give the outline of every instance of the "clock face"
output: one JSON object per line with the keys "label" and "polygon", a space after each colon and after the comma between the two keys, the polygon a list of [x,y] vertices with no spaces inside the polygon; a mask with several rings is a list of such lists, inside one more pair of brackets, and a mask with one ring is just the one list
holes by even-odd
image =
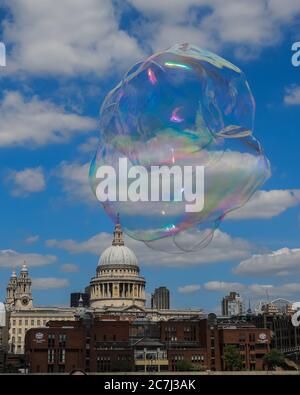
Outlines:
{"label": "clock face", "polygon": [[259,339],[262,340],[266,340],[267,336],[265,333],[260,333],[259,335]]}
{"label": "clock face", "polygon": [[22,304],[25,306],[28,305],[29,301],[27,298],[23,298],[22,300]]}

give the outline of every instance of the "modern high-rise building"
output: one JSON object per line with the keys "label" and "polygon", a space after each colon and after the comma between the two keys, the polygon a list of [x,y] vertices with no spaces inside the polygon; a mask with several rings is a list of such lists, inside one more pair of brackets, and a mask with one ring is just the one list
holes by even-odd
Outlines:
{"label": "modern high-rise building", "polygon": [[243,301],[239,293],[235,292],[230,292],[228,296],[227,294],[222,300],[222,315],[225,316],[234,316],[243,314]]}
{"label": "modern high-rise building", "polygon": [[160,287],[155,289],[154,293],[151,296],[151,308],[164,309],[170,309],[170,293],[168,289],[164,286],[162,286]]}

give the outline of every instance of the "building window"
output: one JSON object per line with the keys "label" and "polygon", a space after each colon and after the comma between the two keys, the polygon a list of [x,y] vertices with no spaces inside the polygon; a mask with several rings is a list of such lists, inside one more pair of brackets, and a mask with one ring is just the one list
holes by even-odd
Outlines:
{"label": "building window", "polygon": [[48,349],[48,363],[53,363],[54,361],[54,350],[52,349]]}
{"label": "building window", "polygon": [[48,337],[48,345],[49,349],[50,347],[54,347],[55,343],[55,335],[53,334],[49,334]]}
{"label": "building window", "polygon": [[13,322],[13,326],[17,325],[16,324],[16,320],[14,318]]}
{"label": "building window", "polygon": [[18,334],[21,334],[22,332],[22,328],[18,328]]}
{"label": "building window", "polygon": [[240,344],[241,342],[245,342],[246,340],[246,336],[244,334],[240,334],[239,339]]}
{"label": "building window", "polygon": [[65,348],[66,344],[66,334],[59,334],[59,347]]}
{"label": "building window", "polygon": [[41,324],[41,320],[38,319],[37,321],[37,325],[40,326]]}
{"label": "building window", "polygon": [[22,320],[20,319],[19,321],[19,325],[22,325]]}
{"label": "building window", "polygon": [[34,320],[32,318],[31,322],[31,326],[34,326]]}
{"label": "building window", "polygon": [[251,342],[255,342],[255,333],[250,333],[249,336],[249,341]]}
{"label": "building window", "polygon": [[28,326],[28,319],[25,320],[25,325]]}
{"label": "building window", "polygon": [[59,349],[59,363],[65,363],[65,349]]}

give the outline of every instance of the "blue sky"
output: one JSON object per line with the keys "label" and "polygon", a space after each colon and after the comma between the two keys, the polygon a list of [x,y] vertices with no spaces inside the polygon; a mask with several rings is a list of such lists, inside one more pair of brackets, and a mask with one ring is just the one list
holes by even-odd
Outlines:
{"label": "blue sky", "polygon": [[97,128],[99,108],[104,97],[116,84],[130,65],[152,53],[179,42],[188,42],[215,52],[236,64],[245,72],[256,101],[255,134],[261,142],[272,167],[272,176],[252,201],[233,218],[225,220],[212,244],[195,256],[175,257],[150,250],[142,244],[127,239],[127,243],[137,254],[149,294],[156,286],[165,285],[170,287],[173,307],[198,307],[216,311],[223,295],[230,290],[239,290],[246,300],[251,299],[253,304],[266,297],[266,288],[271,298],[279,296],[300,301],[300,206],[299,151],[300,67],[294,67],[291,62],[293,42],[300,41],[300,1],[259,0],[247,1],[228,0],[225,7],[222,1],[171,0],[167,2],[139,0],[116,1],[102,0],[61,0],[55,4],[49,0],[3,0],[0,13],[0,38],[7,46],[7,66],[0,68],[0,203],[0,299],[5,298],[5,287],[13,266],[17,267],[26,259],[34,284],[35,303],[41,305],[67,305],[70,291],[82,290],[94,274],[100,252],[110,244],[113,225],[91,194],[87,181],[88,164],[96,147],[99,132]]}

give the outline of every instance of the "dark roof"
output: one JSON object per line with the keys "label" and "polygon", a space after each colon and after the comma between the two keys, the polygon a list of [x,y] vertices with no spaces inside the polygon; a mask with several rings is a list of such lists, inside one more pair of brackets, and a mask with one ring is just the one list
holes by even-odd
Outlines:
{"label": "dark roof", "polygon": [[149,346],[156,347],[163,347],[163,344],[158,340],[147,337],[145,337],[135,343],[134,346],[149,347]]}

